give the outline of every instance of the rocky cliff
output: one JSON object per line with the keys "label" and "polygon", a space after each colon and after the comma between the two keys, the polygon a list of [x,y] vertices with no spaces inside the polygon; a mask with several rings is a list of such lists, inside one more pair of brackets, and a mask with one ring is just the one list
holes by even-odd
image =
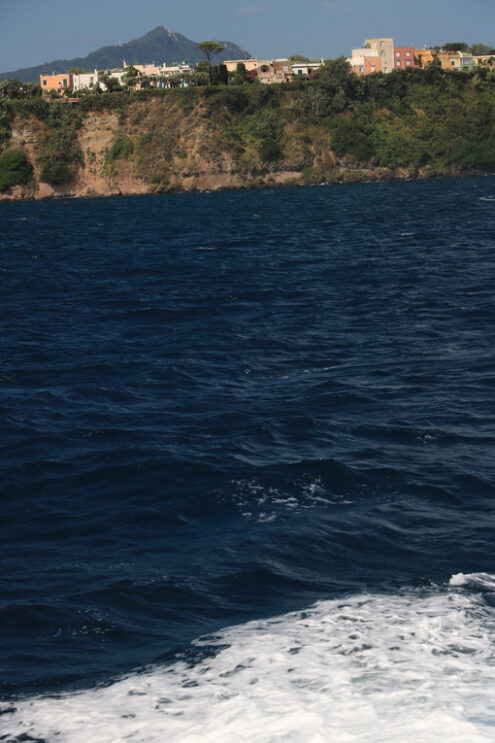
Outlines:
{"label": "rocky cliff", "polygon": [[[29,184],[12,186],[0,195],[0,199],[7,200],[121,195],[179,191],[230,189],[288,184],[390,179],[392,175],[389,169],[360,164],[348,157],[336,158],[331,147],[331,136],[327,128],[296,122],[285,122],[275,141],[280,141],[280,154],[260,153],[260,142],[267,141],[262,132],[243,131],[213,100],[203,99],[191,107],[177,95],[134,102],[119,113],[113,110],[89,111],[81,116],[72,146],[79,151],[81,160],[74,176],[64,184],[51,184],[43,180],[43,158],[50,129],[45,122],[33,116],[16,116],[12,122],[9,149],[23,150],[35,171]],[[408,177],[410,172],[406,170],[395,176]],[[257,121],[258,128],[263,129],[263,122]]]}

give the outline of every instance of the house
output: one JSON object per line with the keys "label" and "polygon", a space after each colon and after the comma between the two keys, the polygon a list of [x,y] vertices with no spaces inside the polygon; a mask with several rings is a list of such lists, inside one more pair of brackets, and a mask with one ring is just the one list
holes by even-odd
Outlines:
{"label": "house", "polygon": [[359,76],[367,75],[372,73],[381,71],[381,58],[374,49],[366,48],[357,48],[352,50],[352,56],[347,59],[352,71]]}
{"label": "house", "polygon": [[[93,73],[82,73],[78,74],[74,73],[72,76],[73,80],[73,86],[72,88],[74,92],[78,91],[82,89],[91,89],[96,88],[99,84],[99,75],[98,70],[95,69]],[[101,87],[105,87],[102,84]]]}
{"label": "house", "polygon": [[114,68],[115,69],[105,70],[105,74],[110,78],[116,80],[119,84],[123,86],[125,84],[125,80],[124,75],[126,75],[126,69]]}
{"label": "house", "polygon": [[257,70],[260,64],[259,60],[255,58],[249,59],[227,60],[222,63],[227,67],[228,72],[235,72],[239,63],[242,63],[247,71],[248,72],[255,70]]}
{"label": "house", "polygon": [[435,63],[435,56],[431,49],[425,49],[419,50],[415,50],[414,53],[416,62],[418,66],[424,69],[431,64]]}
{"label": "house", "polygon": [[324,65],[324,61],[322,58],[320,62],[304,62],[292,63],[292,70],[294,76],[299,75],[304,75],[308,76],[313,73]]}
{"label": "house", "polygon": [[375,38],[367,39],[364,44],[364,47],[375,51],[377,57],[378,55],[380,59],[381,72],[390,73],[395,68],[394,61],[394,39],[389,37],[383,38]]}
{"label": "house", "polygon": [[73,75],[68,73],[61,74],[53,72],[40,73],[40,85],[44,94],[49,94],[54,91],[60,94],[66,89],[73,90]]}
{"label": "house", "polygon": [[417,67],[418,65],[415,59],[415,49],[411,46],[409,47],[394,47],[394,69],[406,69],[409,67]]}
{"label": "house", "polygon": [[475,67],[488,66],[492,67],[495,66],[495,54],[490,54],[486,55],[473,56],[474,65]]}
{"label": "house", "polygon": [[272,64],[274,80],[271,82],[286,82],[291,80],[293,76],[293,70],[291,60],[284,58],[272,60]]}
{"label": "house", "polygon": [[450,51],[440,50],[437,55],[437,59],[443,69],[463,70],[467,71],[474,68],[475,66],[474,58],[472,56],[460,51]]}

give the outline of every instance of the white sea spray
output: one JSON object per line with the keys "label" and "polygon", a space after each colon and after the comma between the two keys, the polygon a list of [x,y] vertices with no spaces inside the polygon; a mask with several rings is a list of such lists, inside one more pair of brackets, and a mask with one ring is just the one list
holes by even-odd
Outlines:
{"label": "white sea spray", "polygon": [[113,743],[121,740],[136,743],[229,743],[236,741],[317,743],[359,741],[363,743],[403,743],[410,740],[425,743],[481,743],[495,739],[495,705],[492,698],[495,681],[495,613],[481,594],[461,587],[469,584],[495,587],[495,577],[485,574],[453,575],[449,587],[389,594],[362,594],[339,600],[322,601],[307,610],[229,628],[213,636],[196,641],[195,646],[216,646],[216,652],[194,664],[183,661],[127,676],[108,686],[52,698],[30,698],[17,703],[15,712],[1,716],[2,728],[12,736],[24,734],[62,743]]}

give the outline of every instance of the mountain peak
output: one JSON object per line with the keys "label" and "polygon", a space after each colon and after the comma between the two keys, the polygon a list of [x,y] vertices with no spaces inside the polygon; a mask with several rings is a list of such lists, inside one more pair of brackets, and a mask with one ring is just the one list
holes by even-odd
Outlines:
{"label": "mountain peak", "polygon": [[[26,82],[32,82],[39,83],[39,74],[47,69],[60,73],[64,73],[71,67],[79,67],[86,70],[119,68],[124,58],[132,64],[137,63],[146,64],[153,60],[160,64],[187,61],[192,64],[203,60],[204,56],[197,46],[197,42],[191,40],[180,34],[172,31],[164,25],[156,27],[143,36],[120,45],[104,47],[89,54],[85,57],[66,60],[55,60],[35,67],[25,68],[0,74],[0,81],[5,79],[16,78]],[[221,41],[224,51],[215,58],[220,62],[226,59],[247,59],[251,56],[246,50],[231,42]]]}

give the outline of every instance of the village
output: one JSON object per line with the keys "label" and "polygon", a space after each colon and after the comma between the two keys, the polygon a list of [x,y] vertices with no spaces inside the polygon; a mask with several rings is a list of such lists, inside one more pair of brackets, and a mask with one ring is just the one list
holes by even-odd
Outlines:
{"label": "village", "polygon": [[[45,95],[52,98],[64,95],[68,98],[98,91],[105,92],[121,89],[142,90],[150,88],[186,87],[200,83],[201,75],[206,76],[205,68],[210,65],[205,61],[194,65],[186,62],[170,64],[128,64],[124,59],[121,68],[88,72],[77,69],[71,69],[65,73],[45,72],[40,75],[40,86]],[[481,66],[495,66],[495,54],[474,55],[463,49],[445,48],[433,48],[417,49],[412,46],[395,46],[393,37],[367,39],[361,47],[354,48],[347,60],[351,71],[358,76],[380,73],[388,74],[394,71],[412,68],[424,68],[435,65],[445,69],[460,71],[471,71]],[[224,83],[254,82],[269,84],[290,82],[299,77],[311,77],[318,74],[318,70],[324,65],[324,59],[311,61],[298,54],[290,58],[274,59],[242,59],[226,60],[215,67],[224,67]]]}

